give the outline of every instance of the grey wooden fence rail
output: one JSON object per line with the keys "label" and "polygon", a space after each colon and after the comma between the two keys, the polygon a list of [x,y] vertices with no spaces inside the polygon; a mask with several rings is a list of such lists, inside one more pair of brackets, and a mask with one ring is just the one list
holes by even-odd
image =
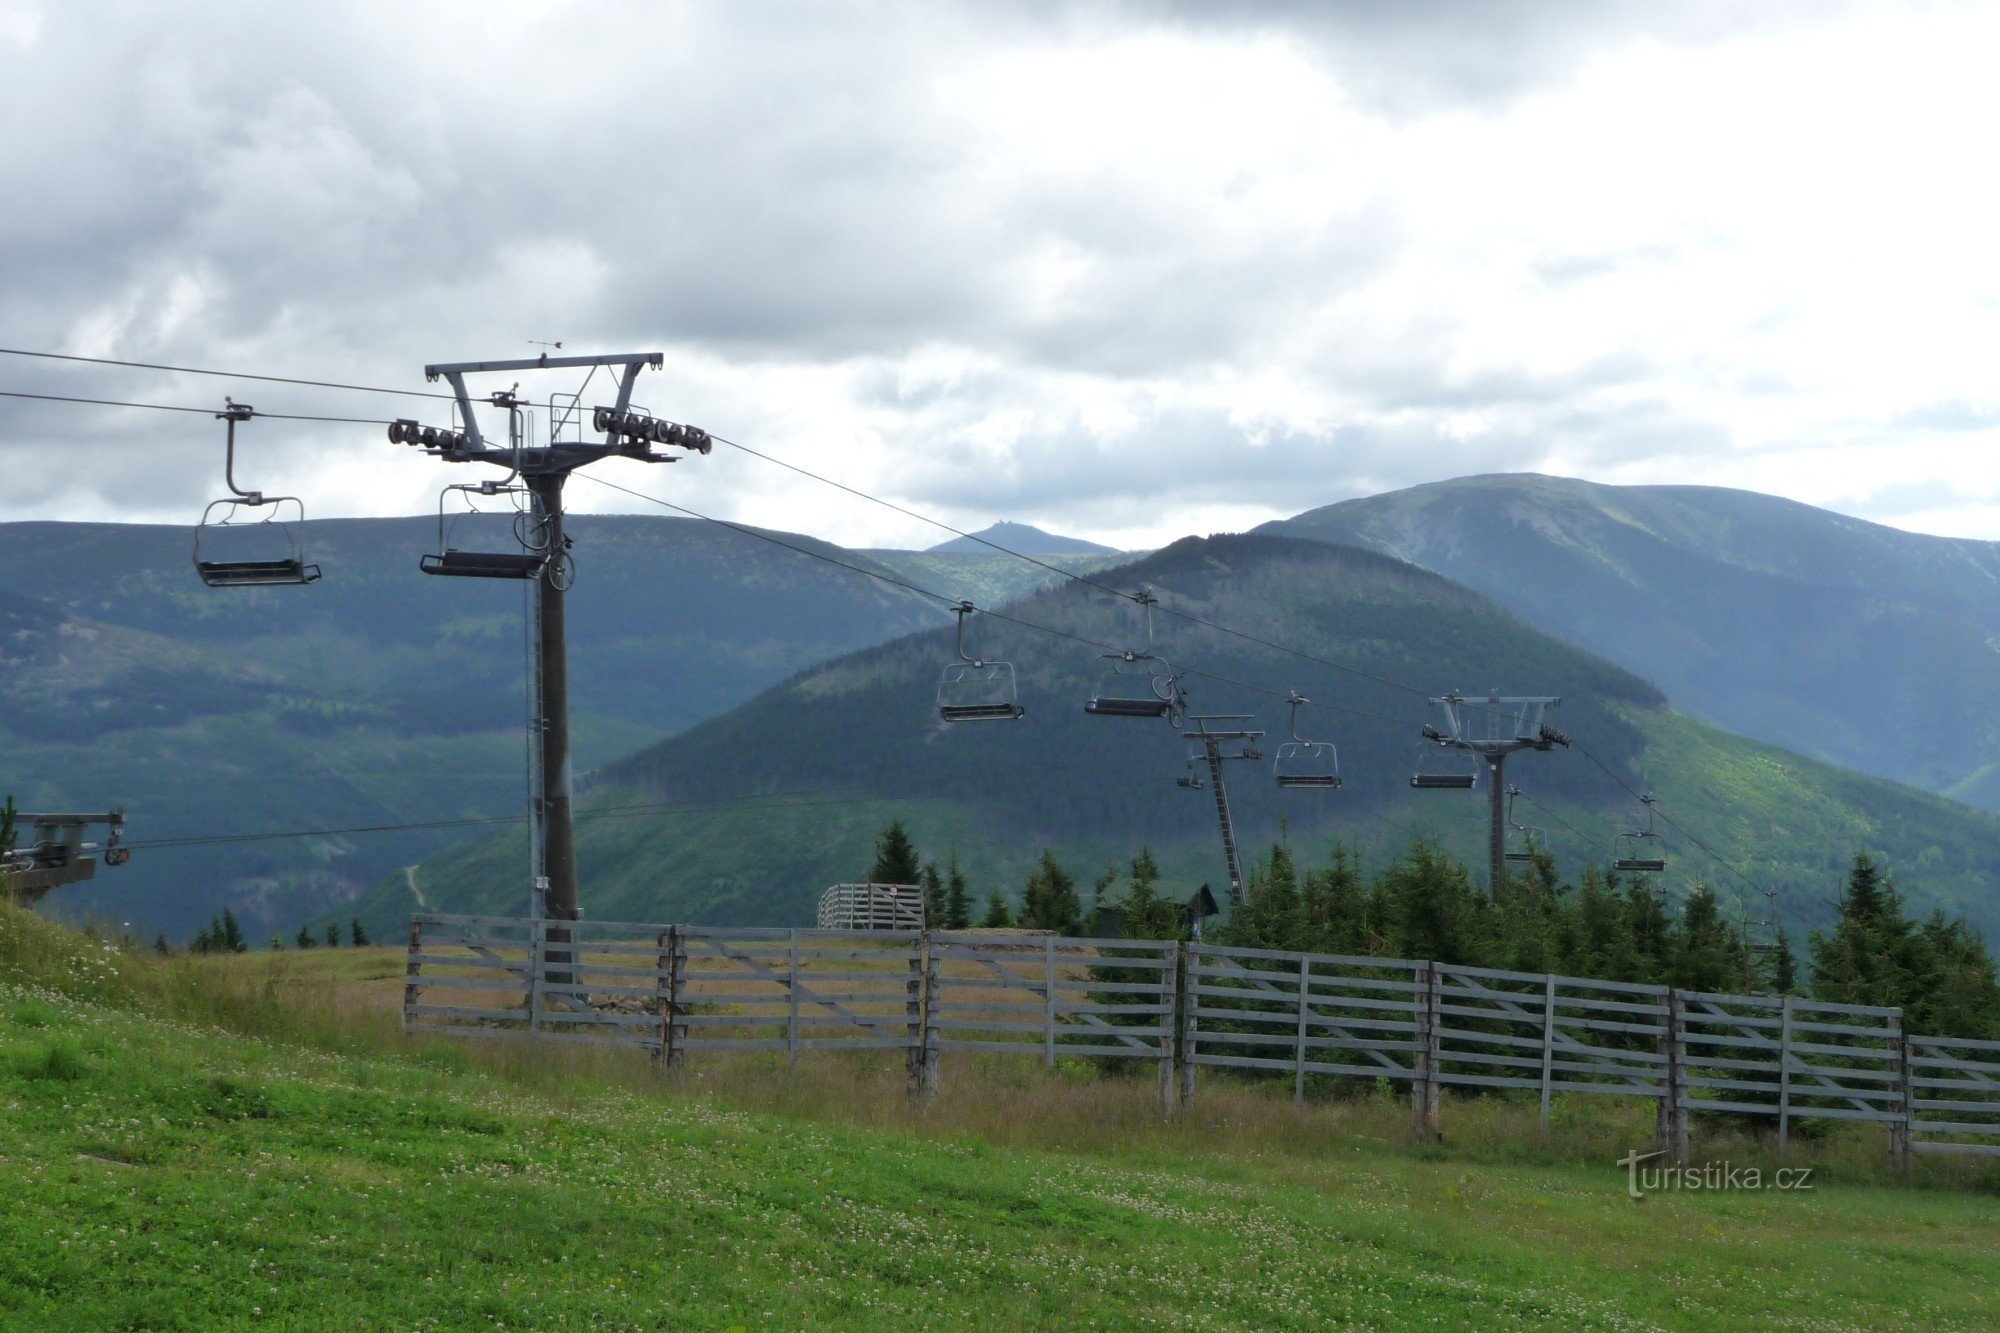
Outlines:
{"label": "grey wooden fence rail", "polygon": [[1657,1103],[1660,1147],[1685,1159],[1691,1113],[1728,1113],[1771,1118],[1783,1153],[1797,1120],[1837,1118],[1885,1125],[1894,1162],[1906,1168],[1916,1153],[2000,1154],[2000,1043],[1906,1034],[1900,1011],[1781,997],[1731,995],[1417,961],[1153,942],[971,932],[790,930],[422,915],[411,924],[403,1022],[410,1033],[601,1043],[643,1048],[666,1066],[708,1050],[804,1051],[902,1050],[913,1095],[937,1092],[942,1054],[1154,1062],[1168,1113],[1195,1096],[1197,1069],[1285,1075],[1302,1101],[1311,1079],[1376,1079],[1409,1088],[1415,1132],[1436,1135],[1442,1087],[1536,1091],[1546,1128],[1555,1093],[1644,1097]]}

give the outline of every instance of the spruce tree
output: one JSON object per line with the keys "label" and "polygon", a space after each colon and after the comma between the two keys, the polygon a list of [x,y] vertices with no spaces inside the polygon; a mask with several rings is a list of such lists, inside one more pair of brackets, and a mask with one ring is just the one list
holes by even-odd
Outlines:
{"label": "spruce tree", "polygon": [[1050,930],[1066,934],[1074,934],[1080,921],[1081,906],[1074,879],[1060,864],[1049,849],[1045,849],[1029,877],[1024,891],[1020,923],[1027,928]]}
{"label": "spruce tree", "polygon": [[1158,893],[1156,886],[1159,874],[1158,867],[1148,848],[1143,848],[1130,864],[1130,884],[1122,901],[1126,933],[1130,939],[1181,939],[1186,932],[1178,905]]}
{"label": "spruce tree", "polygon": [[1839,915],[1832,934],[1811,934],[1813,998],[1840,1003],[1887,1006],[1903,1005],[1914,988],[1913,925],[1902,916],[1900,898],[1894,887],[1866,851],[1856,855],[1839,906]]}
{"label": "spruce tree", "polygon": [[920,867],[918,854],[901,820],[893,820],[878,834],[874,862],[870,870],[868,882],[879,884],[908,885],[918,883]]}
{"label": "spruce tree", "polygon": [[309,926],[301,925],[296,940],[297,946],[301,949],[309,949],[314,947],[315,941],[311,932]]}
{"label": "spruce tree", "polygon": [[1786,932],[1780,927],[1773,947],[1768,956],[1768,984],[1772,993],[1781,996],[1797,994],[1798,985],[1797,959]]}
{"label": "spruce tree", "polygon": [[337,948],[340,944],[340,929],[338,923],[330,922],[326,928],[325,941],[328,948]]}
{"label": "spruce tree", "polygon": [[231,952],[247,952],[247,944],[239,923],[229,908],[225,906],[222,912],[217,937],[217,946],[220,951]]}
{"label": "spruce tree", "polygon": [[1394,956],[1447,963],[1478,964],[1485,960],[1479,935],[1479,900],[1464,867],[1445,855],[1433,840],[1420,838],[1387,872],[1381,886]]}
{"label": "spruce tree", "polygon": [[987,902],[985,914],[980,924],[984,929],[1002,929],[1011,926],[1012,922],[1007,901],[1002,891],[996,888],[990,894]]}
{"label": "spruce tree", "polygon": [[946,890],[944,920],[944,927],[951,930],[964,929],[970,925],[971,907],[968,882],[960,867],[954,846],[951,850],[946,877]]}
{"label": "spruce tree", "polygon": [[370,944],[371,940],[357,917],[350,922],[350,940],[354,947],[364,947]]}
{"label": "spruce tree", "polygon": [[918,878],[922,900],[924,925],[927,930],[940,927],[944,917],[944,892],[942,879],[934,863],[924,863]]}
{"label": "spruce tree", "polygon": [[154,952],[160,957],[171,957],[175,951],[166,939],[162,931],[156,937],[154,944]]}

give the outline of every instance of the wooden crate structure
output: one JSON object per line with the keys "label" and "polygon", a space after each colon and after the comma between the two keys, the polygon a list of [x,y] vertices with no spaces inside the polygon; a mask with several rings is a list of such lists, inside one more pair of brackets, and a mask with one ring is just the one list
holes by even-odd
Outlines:
{"label": "wooden crate structure", "polygon": [[902,932],[916,932],[925,929],[925,919],[921,886],[865,883],[831,885],[820,898],[817,914],[817,927],[823,930],[876,930]]}

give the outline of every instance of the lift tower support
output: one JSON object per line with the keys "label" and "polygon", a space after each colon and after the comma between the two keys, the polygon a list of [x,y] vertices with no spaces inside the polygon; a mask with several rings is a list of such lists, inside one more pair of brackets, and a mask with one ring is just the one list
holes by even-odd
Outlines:
{"label": "lift tower support", "polygon": [[1489,890],[1497,893],[1504,882],[1508,804],[1504,768],[1508,757],[1522,750],[1547,751],[1557,746],[1569,747],[1572,741],[1565,733],[1543,722],[1545,711],[1560,704],[1559,696],[1500,696],[1496,690],[1483,699],[1468,699],[1454,693],[1430,700],[1444,712],[1445,728],[1424,725],[1425,738],[1443,747],[1474,755],[1485,762],[1489,771]]}
{"label": "lift tower support", "polygon": [[[1229,760],[1261,760],[1263,756],[1254,743],[1264,735],[1263,731],[1225,727],[1214,727],[1209,724],[1248,721],[1252,715],[1207,715],[1190,718],[1194,729],[1181,732],[1182,739],[1190,742],[1189,766],[1192,771],[1198,759],[1206,764],[1212,786],[1230,884],[1231,907],[1239,907],[1245,902],[1245,890],[1238,846],[1228,803],[1222,764]],[[1198,789],[1203,785],[1198,773],[1192,773],[1178,780],[1180,785]],[[1223,753],[1223,745],[1241,745],[1240,749],[1231,753]]]}
{"label": "lift tower support", "polygon": [[[536,655],[540,683],[539,752],[532,815],[540,833],[546,883],[543,912],[550,921],[571,921],[580,917],[573,820],[567,679],[564,554],[569,544],[564,534],[563,489],[570,472],[609,457],[656,463],[677,461],[653,446],[671,443],[706,455],[711,441],[705,432],[633,411],[632,388],[640,368],[663,366],[662,352],[597,356],[563,356],[427,365],[424,370],[428,381],[446,380],[456,397],[462,431],[447,433],[426,451],[450,463],[474,462],[515,469],[532,494],[549,559],[533,578],[537,620]],[[582,404],[574,397],[560,410],[552,399],[547,442],[509,447],[490,445],[481,435],[465,381],[467,375],[558,369],[612,369],[616,384],[615,405],[595,408],[590,423],[581,421]],[[506,408],[517,405],[511,390],[483,398],[481,404]],[[559,418],[577,415],[574,432],[562,429]]]}

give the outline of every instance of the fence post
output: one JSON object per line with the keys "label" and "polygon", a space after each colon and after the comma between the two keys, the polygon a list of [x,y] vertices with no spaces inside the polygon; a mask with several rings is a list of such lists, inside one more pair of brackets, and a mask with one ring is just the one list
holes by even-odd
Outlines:
{"label": "fence post", "polygon": [[1415,1078],[1412,1084],[1412,1132],[1419,1140],[1432,1141],[1439,1137],[1439,1104],[1436,1071],[1439,1061],[1440,1039],[1437,1030],[1437,1003],[1436,964],[1426,960],[1418,969],[1418,991],[1415,1004],[1416,1026]]}
{"label": "fence post", "polygon": [[1890,1127],[1891,1164],[1895,1174],[1908,1176],[1913,1164],[1914,1115],[1911,1060],[1909,1035],[1905,1029],[1903,1012],[1899,1008],[1892,1018],[1895,1055],[1894,1071],[1896,1076],[1896,1118]]}
{"label": "fence post", "polygon": [[1780,1161],[1786,1157],[1789,1140],[1791,1061],[1790,1051],[1793,1013],[1793,998],[1788,995],[1783,1000],[1781,1024],[1780,1055],[1780,1103],[1777,1148]]}
{"label": "fence post", "polygon": [[409,1035],[415,1007],[419,1003],[422,941],[422,918],[413,916],[409,936],[409,954],[406,964],[406,980],[404,997],[403,1026],[405,1036]]}
{"label": "fence post", "polygon": [[1688,1111],[1685,1105],[1687,1095],[1682,1002],[1678,990],[1668,987],[1660,1046],[1666,1061],[1663,1072],[1664,1082],[1659,1111],[1657,1147],[1676,1165],[1686,1165],[1690,1152]]}
{"label": "fence post", "polygon": [[670,1068],[678,1069],[684,1066],[687,1025],[684,1020],[688,1012],[686,970],[687,958],[687,938],[676,927],[670,931],[672,954],[670,1016],[668,1031],[668,1063]]}
{"label": "fence post", "polygon": [[1045,938],[1045,1061],[1048,1068],[1053,1069],[1056,1063],[1055,937],[1051,935]]}
{"label": "fence post", "polygon": [[1177,999],[1180,989],[1181,946],[1176,940],[1170,944],[1169,965],[1160,971],[1160,995],[1166,1010],[1163,1018],[1161,1035],[1159,1096],[1163,1116],[1172,1119],[1178,1111],[1176,1026],[1177,1022]]}
{"label": "fence post", "polygon": [[795,1072],[798,1055],[799,1027],[798,978],[799,968],[797,930],[793,928],[789,933],[788,958],[788,990],[789,1012],[787,1035],[788,1068]]}
{"label": "fence post", "polygon": [[654,1072],[664,1073],[669,1066],[672,1045],[673,1009],[672,971],[673,967],[673,931],[671,927],[659,932],[658,941],[655,1003],[660,1026],[659,1043],[653,1057]]}
{"label": "fence post", "polygon": [[1552,974],[1545,974],[1545,989],[1542,1031],[1542,1054],[1540,1100],[1540,1122],[1542,1133],[1546,1136],[1551,1131],[1553,1057],[1556,1014],[1556,977]]}
{"label": "fence post", "polygon": [[1304,1099],[1306,1042],[1310,969],[1310,957],[1302,956],[1299,962],[1298,997],[1295,1043],[1295,1079],[1294,1096],[1295,1104],[1303,1104]]}
{"label": "fence post", "polygon": [[538,917],[530,923],[530,937],[528,953],[528,1002],[531,1037],[541,1031],[542,1021],[544,972],[546,965],[546,922]]}
{"label": "fence post", "polygon": [[1179,1084],[1179,1103],[1182,1108],[1188,1107],[1194,1099],[1196,1088],[1196,1058],[1198,1037],[1197,991],[1200,978],[1199,941],[1182,943],[1178,948],[1177,993],[1179,1029],[1177,1056],[1180,1065]]}
{"label": "fence post", "polygon": [[941,969],[939,956],[934,943],[926,936],[921,1052],[921,1095],[926,1102],[934,1100],[940,1089],[940,1041]]}
{"label": "fence post", "polygon": [[924,1034],[924,1009],[923,992],[924,960],[928,952],[929,930],[920,930],[916,936],[914,954],[908,961],[908,976],[906,982],[906,1034],[909,1044],[906,1048],[906,1095],[914,1101],[923,1096]]}

